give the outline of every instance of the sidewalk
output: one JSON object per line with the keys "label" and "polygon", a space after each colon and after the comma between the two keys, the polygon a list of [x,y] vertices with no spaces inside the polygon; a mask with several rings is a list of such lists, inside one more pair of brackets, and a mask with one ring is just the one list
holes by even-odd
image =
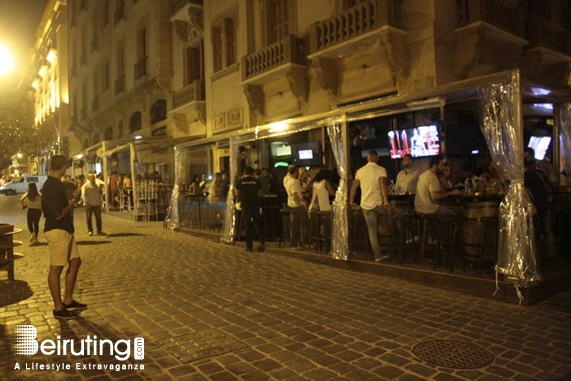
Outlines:
{"label": "sidewalk", "polygon": [[[231,246],[163,229],[161,222],[134,222],[107,214],[103,218],[106,237],[87,236],[83,213],[76,213],[76,234],[83,260],[75,295],[76,299],[90,305],[73,321],[59,321],[53,318],[51,298],[46,283],[48,264],[47,246],[22,247],[24,257],[16,261],[16,282],[5,282],[5,272],[0,272],[0,380],[36,379],[41,380],[77,379],[102,380],[128,379],[177,380],[430,380],[571,380],[571,293],[567,292],[536,306],[522,307],[428,287],[365,272],[349,271],[289,257],[289,251],[271,249],[266,253],[246,253],[241,246]],[[144,337],[144,360],[120,361],[109,355],[16,355],[10,347],[14,341],[13,332],[16,324],[33,324],[38,332],[38,340],[83,340],[89,335],[113,341],[126,340],[133,344],[136,337]],[[19,365],[50,364],[70,365],[71,370],[14,370],[16,361]],[[110,370],[109,365],[144,365],[144,370]],[[21,218],[15,225],[24,228]]]}

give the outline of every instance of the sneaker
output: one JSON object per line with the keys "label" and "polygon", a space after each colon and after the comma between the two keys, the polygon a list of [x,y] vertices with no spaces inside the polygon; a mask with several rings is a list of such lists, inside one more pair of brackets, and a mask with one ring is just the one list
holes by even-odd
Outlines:
{"label": "sneaker", "polygon": [[29,239],[29,242],[33,242],[35,237],[34,233],[33,235],[32,233]]}
{"label": "sneaker", "polygon": [[56,318],[61,319],[72,319],[77,317],[77,316],[68,310],[64,307],[64,308],[58,311],[54,310],[53,312],[53,316]]}
{"label": "sneaker", "polygon": [[375,262],[381,262],[391,257],[388,255],[383,255],[374,259]]}
{"label": "sneaker", "polygon": [[64,308],[67,309],[83,309],[87,308],[87,304],[81,303],[74,300],[72,300],[72,302],[68,304],[64,303],[63,304]]}
{"label": "sneaker", "polygon": [[89,231],[88,234],[89,236],[93,236],[93,232],[91,231]]}

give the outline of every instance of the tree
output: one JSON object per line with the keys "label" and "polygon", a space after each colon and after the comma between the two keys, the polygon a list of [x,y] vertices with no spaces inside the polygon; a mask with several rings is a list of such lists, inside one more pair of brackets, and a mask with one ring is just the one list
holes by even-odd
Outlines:
{"label": "tree", "polygon": [[34,127],[32,123],[26,120],[26,115],[2,108],[0,111],[0,168],[7,168],[11,163],[12,157],[19,152],[28,156],[37,156],[55,148],[57,152],[60,148],[56,146],[57,138],[56,130],[51,125],[45,124],[38,128]]}

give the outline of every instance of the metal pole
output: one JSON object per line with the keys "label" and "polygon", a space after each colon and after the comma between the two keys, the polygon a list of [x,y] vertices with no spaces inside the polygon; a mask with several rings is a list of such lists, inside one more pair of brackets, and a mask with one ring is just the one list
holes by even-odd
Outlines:
{"label": "metal pole", "polygon": [[108,172],[108,163],[106,151],[106,141],[104,141],[103,140],[101,149],[103,157],[103,165],[102,171],[106,189],[105,190],[105,211],[109,213],[110,190],[110,186]]}
{"label": "metal pole", "polygon": [[136,182],[135,163],[135,155],[136,155],[134,143],[130,141],[129,145],[130,149],[130,163],[131,173],[132,193],[133,211],[133,215],[136,216],[137,210],[136,210],[138,205],[136,197],[137,197],[137,186]]}
{"label": "metal pole", "polygon": [[561,132],[561,108],[564,106],[561,104],[554,104],[553,110],[554,114],[553,132],[552,141],[553,145],[552,158],[552,164],[557,175],[557,182],[558,186],[560,186],[561,152],[560,136]]}

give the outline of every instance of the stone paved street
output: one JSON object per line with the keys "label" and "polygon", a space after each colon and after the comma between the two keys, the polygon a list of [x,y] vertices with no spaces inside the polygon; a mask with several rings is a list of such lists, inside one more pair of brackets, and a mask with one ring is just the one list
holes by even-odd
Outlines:
{"label": "stone paved street", "polygon": [[[16,261],[16,282],[8,282],[5,270],[0,273],[0,380],[120,379],[185,380],[571,380],[571,293],[565,293],[536,306],[523,307],[426,287],[376,275],[338,269],[269,253],[246,253],[242,246],[230,246],[163,229],[158,222],[136,222],[104,214],[104,229],[108,236],[87,236],[83,210],[78,209],[75,216],[76,234],[83,260],[74,298],[90,305],[74,320],[64,321],[53,319],[51,298],[47,287],[48,251],[45,243],[30,248],[26,243],[17,249],[25,256]],[[144,360],[120,361],[110,354],[100,355],[18,355],[11,349],[16,324],[30,324],[36,326],[39,341],[75,339],[77,353],[80,340],[96,335],[98,339],[133,341],[137,337],[144,338]],[[0,196],[0,220],[25,228],[25,212],[16,207],[16,197]],[[88,369],[119,364],[143,365],[145,370],[108,370]],[[70,370],[24,370],[41,364],[70,365]],[[29,235],[23,231],[16,238],[27,242]],[[122,343],[115,356],[126,348]]]}

